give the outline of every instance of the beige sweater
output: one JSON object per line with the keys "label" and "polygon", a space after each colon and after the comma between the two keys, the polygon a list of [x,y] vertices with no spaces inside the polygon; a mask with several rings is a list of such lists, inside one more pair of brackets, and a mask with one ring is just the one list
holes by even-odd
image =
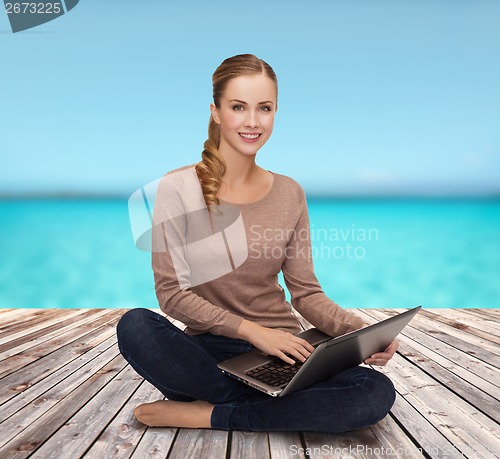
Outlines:
{"label": "beige sweater", "polygon": [[[208,332],[235,338],[242,319],[247,319],[264,326],[296,333],[302,329],[291,311],[292,306],[306,319],[322,331],[334,336],[359,328],[363,325],[363,321],[352,313],[343,309],[325,295],[315,275],[311,253],[310,232],[307,203],[304,191],[296,181],[286,176],[273,172],[274,179],[271,190],[257,202],[245,204],[232,204],[220,199],[219,214],[210,214],[204,202],[200,184],[193,164],[169,172],[160,180],[154,205],[152,267],[154,272],[155,288],[161,310],[169,316],[184,323],[189,334]],[[291,297],[291,304],[286,301],[285,292],[278,282],[278,274],[281,270]]]}

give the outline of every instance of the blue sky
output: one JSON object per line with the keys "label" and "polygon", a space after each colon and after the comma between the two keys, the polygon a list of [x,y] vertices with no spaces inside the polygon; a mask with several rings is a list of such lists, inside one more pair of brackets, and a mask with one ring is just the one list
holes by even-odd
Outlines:
{"label": "blue sky", "polygon": [[172,169],[198,161],[207,132],[211,94],[211,74],[224,58],[250,51],[270,63],[279,77],[279,105],[273,136],[256,157],[259,166],[296,178],[309,193],[326,194],[486,194],[500,191],[500,1],[434,0],[258,1],[242,4],[231,1],[133,1],[82,0],[72,11],[60,18],[33,29],[12,34],[6,14],[0,14],[0,194],[59,192],[128,194]]}

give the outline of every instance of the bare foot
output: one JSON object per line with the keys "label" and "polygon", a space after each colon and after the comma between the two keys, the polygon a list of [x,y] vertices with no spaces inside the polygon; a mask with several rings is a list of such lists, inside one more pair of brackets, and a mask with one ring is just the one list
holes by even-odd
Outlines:
{"label": "bare foot", "polygon": [[214,405],[204,401],[182,402],[170,400],[160,400],[155,402],[139,405],[134,411],[135,417],[142,423],[149,426],[162,427],[203,428],[211,428],[210,418]]}

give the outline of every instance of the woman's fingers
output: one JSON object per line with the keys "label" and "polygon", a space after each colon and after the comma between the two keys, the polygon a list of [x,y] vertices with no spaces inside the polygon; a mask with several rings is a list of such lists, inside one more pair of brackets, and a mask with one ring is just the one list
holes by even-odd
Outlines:
{"label": "woman's fingers", "polygon": [[298,342],[300,344],[309,352],[309,355],[316,349],[307,341],[303,339],[296,337],[294,337]]}
{"label": "woman's fingers", "polygon": [[364,361],[365,364],[383,366],[387,364],[387,363],[394,355],[399,346],[398,340],[394,340],[385,350],[385,351],[374,354]]}
{"label": "woman's fingers", "polygon": [[364,361],[365,364],[381,366],[385,366],[392,356],[386,353],[378,353],[373,355],[369,358]]}
{"label": "woman's fingers", "polygon": [[256,326],[256,329],[252,335],[251,343],[267,355],[273,355],[278,357],[289,364],[294,364],[296,360],[303,362],[314,351],[314,347],[305,340],[285,331]]}
{"label": "woman's fingers", "polygon": [[391,358],[399,347],[399,344],[397,340],[393,340],[393,342],[386,348],[385,352],[391,353]]}
{"label": "woman's fingers", "polygon": [[291,365],[295,364],[295,361],[288,356],[287,353],[283,352],[284,351],[280,351],[275,355],[287,363],[291,364]]}
{"label": "woman's fingers", "polygon": [[293,357],[301,362],[304,362],[311,354],[314,349],[314,347],[304,340],[296,337],[292,335],[293,339],[287,342],[283,349],[280,349],[280,355],[277,355],[288,363],[292,364],[296,362],[289,357]]}

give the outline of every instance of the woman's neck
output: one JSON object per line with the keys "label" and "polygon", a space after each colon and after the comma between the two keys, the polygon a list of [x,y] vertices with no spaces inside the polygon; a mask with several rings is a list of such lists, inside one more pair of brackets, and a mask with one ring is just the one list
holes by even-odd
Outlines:
{"label": "woman's neck", "polygon": [[263,169],[255,164],[255,155],[249,156],[245,156],[240,154],[236,155],[226,155],[222,153],[226,165],[226,169],[222,181],[229,188],[234,189],[251,185],[258,179]]}

